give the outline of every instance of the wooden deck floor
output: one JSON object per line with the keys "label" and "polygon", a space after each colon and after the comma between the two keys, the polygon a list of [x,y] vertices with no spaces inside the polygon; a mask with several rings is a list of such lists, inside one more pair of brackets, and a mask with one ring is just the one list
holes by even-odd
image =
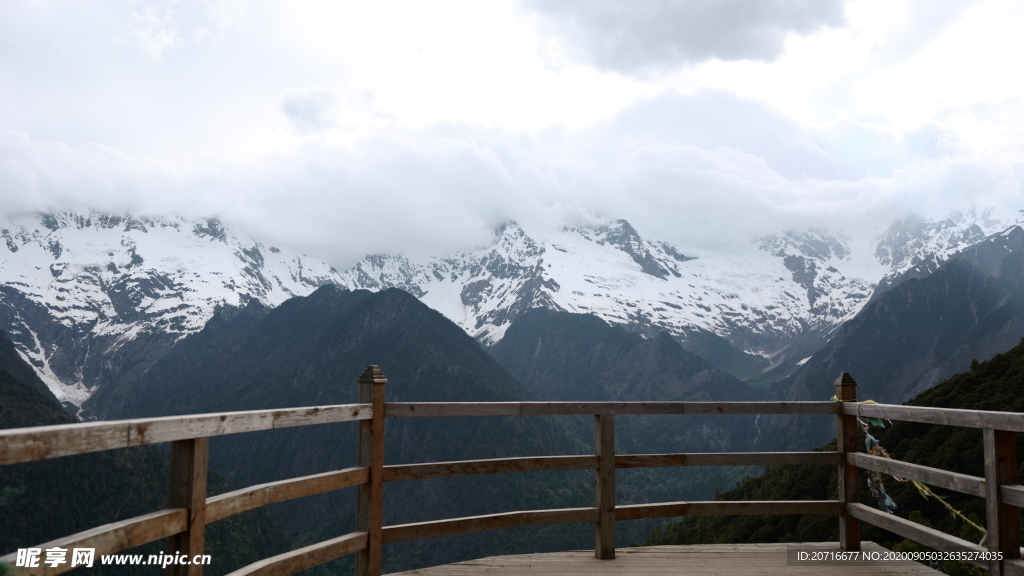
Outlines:
{"label": "wooden deck floor", "polygon": [[[492,557],[405,572],[402,576],[465,576],[483,574],[494,576],[548,575],[559,574],[577,575],[638,576],[670,575],[675,576],[734,575],[781,575],[790,576],[826,574],[830,576],[875,575],[934,575],[939,573],[917,562],[862,562],[842,564],[804,563],[787,564],[787,547],[809,550],[839,550],[838,543],[808,543],[804,544],[760,544],[661,546],[618,549],[614,560],[596,560],[592,551],[581,551]],[[863,551],[882,551],[886,549],[872,542],[863,542]]]}

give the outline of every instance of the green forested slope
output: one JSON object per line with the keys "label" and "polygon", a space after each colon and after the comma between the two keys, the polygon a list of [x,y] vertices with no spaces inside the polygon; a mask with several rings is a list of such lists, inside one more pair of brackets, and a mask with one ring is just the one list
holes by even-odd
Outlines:
{"label": "green forested slope", "polygon": [[[648,545],[708,543],[837,541],[839,520],[831,516],[764,516],[712,517],[685,518],[668,523],[655,530],[647,541]],[[975,363],[970,371],[959,374],[914,398],[908,405],[1024,412],[1024,344],[982,363]],[[896,459],[983,477],[983,453],[980,430],[894,421],[892,426],[884,429],[872,428],[871,432]],[[837,477],[835,466],[771,466],[760,476],[743,480],[732,490],[719,494],[722,500],[813,499],[834,499],[837,495]],[[901,483],[885,476],[886,489],[898,506],[895,514],[972,541],[978,541],[982,535],[964,522],[955,518],[938,502],[923,499],[910,484]],[[935,488],[936,492],[980,526],[985,526],[984,499]],[[888,547],[909,548],[915,546],[900,537],[864,524],[863,537]],[[1024,475],[1024,435],[1018,435],[1018,461],[1021,465],[1020,474]],[[860,491],[863,503],[874,506],[868,495],[862,472]],[[834,450],[834,442],[822,449]]]}
{"label": "green forested slope", "polygon": [[[138,447],[0,467],[0,555],[101,525],[165,508],[167,497],[168,462],[166,454],[155,447]],[[224,574],[268,555],[288,550],[290,540],[281,523],[266,511],[257,510],[207,526],[206,551],[214,561],[205,573],[213,575]],[[53,398],[47,398],[14,374],[36,376],[16,354],[9,340],[0,331],[0,366],[14,370],[0,370],[0,428],[7,428],[71,423],[75,420],[62,410]],[[100,566],[93,567],[93,574],[153,574],[154,568]],[[211,494],[231,489],[223,478],[213,474],[209,478]],[[163,550],[163,541],[133,549],[133,553],[156,554]]]}

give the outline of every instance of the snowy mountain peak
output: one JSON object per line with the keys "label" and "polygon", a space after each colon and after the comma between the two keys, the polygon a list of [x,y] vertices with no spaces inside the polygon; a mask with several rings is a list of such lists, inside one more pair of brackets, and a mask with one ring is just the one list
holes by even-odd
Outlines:
{"label": "snowy mountain peak", "polygon": [[514,220],[505,222],[495,230],[495,241],[489,251],[490,255],[488,259],[491,262],[502,262],[515,267],[535,265],[537,259],[543,255],[545,248],[534,241]]}
{"label": "snowy mountain peak", "polygon": [[665,279],[671,275],[679,278],[681,274],[675,261],[684,262],[695,258],[685,256],[671,245],[665,242],[654,243],[643,239],[633,226],[625,219],[617,219],[612,224],[589,227],[566,227],[564,231],[574,232],[586,239],[602,246],[607,244],[629,255],[632,260],[639,265],[642,272],[658,278]]}
{"label": "snowy mountain peak", "polygon": [[889,270],[879,282],[879,292],[890,289],[905,279],[930,274],[950,257],[962,249],[1006,228],[1019,220],[1020,214],[1012,211],[989,208],[980,212],[972,209],[966,212],[956,211],[951,212],[943,218],[933,219],[912,215],[894,221],[877,237],[874,254],[878,261]]}
{"label": "snowy mountain peak", "polygon": [[252,298],[272,307],[293,296],[308,294],[322,284],[338,282],[339,275],[328,264],[266,247],[248,237],[230,232],[216,217],[191,221],[178,217],[155,217],[69,210],[46,214],[12,216],[0,228],[6,247],[0,245],[0,322],[27,361],[33,364],[59,399],[80,405],[90,394],[102,369],[92,363],[142,336],[175,339],[201,328],[220,304],[240,305]]}

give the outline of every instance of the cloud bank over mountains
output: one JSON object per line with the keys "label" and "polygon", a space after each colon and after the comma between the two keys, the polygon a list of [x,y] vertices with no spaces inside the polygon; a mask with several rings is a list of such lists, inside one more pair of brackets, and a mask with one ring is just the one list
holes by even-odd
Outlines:
{"label": "cloud bank over mountains", "polygon": [[1024,138],[1014,129],[1024,117],[1024,89],[992,76],[975,82],[957,81],[1011,60],[1019,40],[1004,31],[1024,22],[1024,9],[987,1],[958,10],[939,10],[923,2],[751,2],[549,3],[519,2],[382,3],[373,7],[311,2],[182,2],[91,5],[8,4],[0,8],[0,86],[0,194],[0,210],[8,213],[75,208],[199,217],[213,215],[260,240],[310,254],[344,269],[368,253],[422,251],[441,254],[487,244],[496,225],[511,218],[536,232],[624,217],[646,234],[681,245],[745,243],[780,229],[825,226],[855,238],[912,211],[931,217],[976,206],[1021,208]]}

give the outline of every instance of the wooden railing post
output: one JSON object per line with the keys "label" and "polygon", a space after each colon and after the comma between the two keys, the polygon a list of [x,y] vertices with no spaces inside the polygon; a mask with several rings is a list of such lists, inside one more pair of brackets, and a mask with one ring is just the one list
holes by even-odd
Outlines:
{"label": "wooden railing post", "polygon": [[598,519],[595,525],[595,556],[599,559],[614,559],[616,534],[615,517],[615,439],[613,414],[597,414],[595,418],[595,451],[599,463],[595,471],[595,506],[598,510]]}
{"label": "wooden railing post", "polygon": [[[986,512],[988,535],[988,549],[993,552],[1002,552],[1004,560],[1020,558],[1020,509],[1015,506],[1002,503],[1002,484],[1017,484],[1016,433],[986,428],[983,433],[986,503]],[[989,573],[993,576],[1000,576],[1004,574],[1003,563],[999,561],[990,561]]]}
{"label": "wooden railing post", "polygon": [[[179,554],[187,557],[190,562],[194,557],[204,555],[206,493],[209,438],[196,438],[171,442],[170,455],[170,475],[168,504],[170,508],[188,508],[188,517],[186,530],[169,538],[167,544],[167,555]],[[201,576],[203,572],[203,563],[191,564],[170,564],[165,569],[165,576]]]}
{"label": "wooden railing post", "polygon": [[[839,537],[841,549],[849,551],[860,551],[860,521],[849,514],[847,505],[859,503],[858,488],[858,469],[847,461],[847,454],[857,452],[857,416],[840,414],[837,417],[837,450],[840,454],[840,462],[838,466],[838,499],[843,502],[843,511],[840,515],[840,528]],[[849,373],[843,372],[834,383],[836,397],[842,402],[855,402],[857,384]]]}
{"label": "wooden railing post", "polygon": [[380,576],[382,569],[382,522],[383,488],[385,397],[385,385],[387,380],[378,367],[370,365],[358,378],[360,403],[372,405],[372,418],[359,422],[358,466],[369,468],[369,481],[358,486],[357,515],[356,531],[367,532],[367,547],[356,554],[355,569],[356,576]]}

